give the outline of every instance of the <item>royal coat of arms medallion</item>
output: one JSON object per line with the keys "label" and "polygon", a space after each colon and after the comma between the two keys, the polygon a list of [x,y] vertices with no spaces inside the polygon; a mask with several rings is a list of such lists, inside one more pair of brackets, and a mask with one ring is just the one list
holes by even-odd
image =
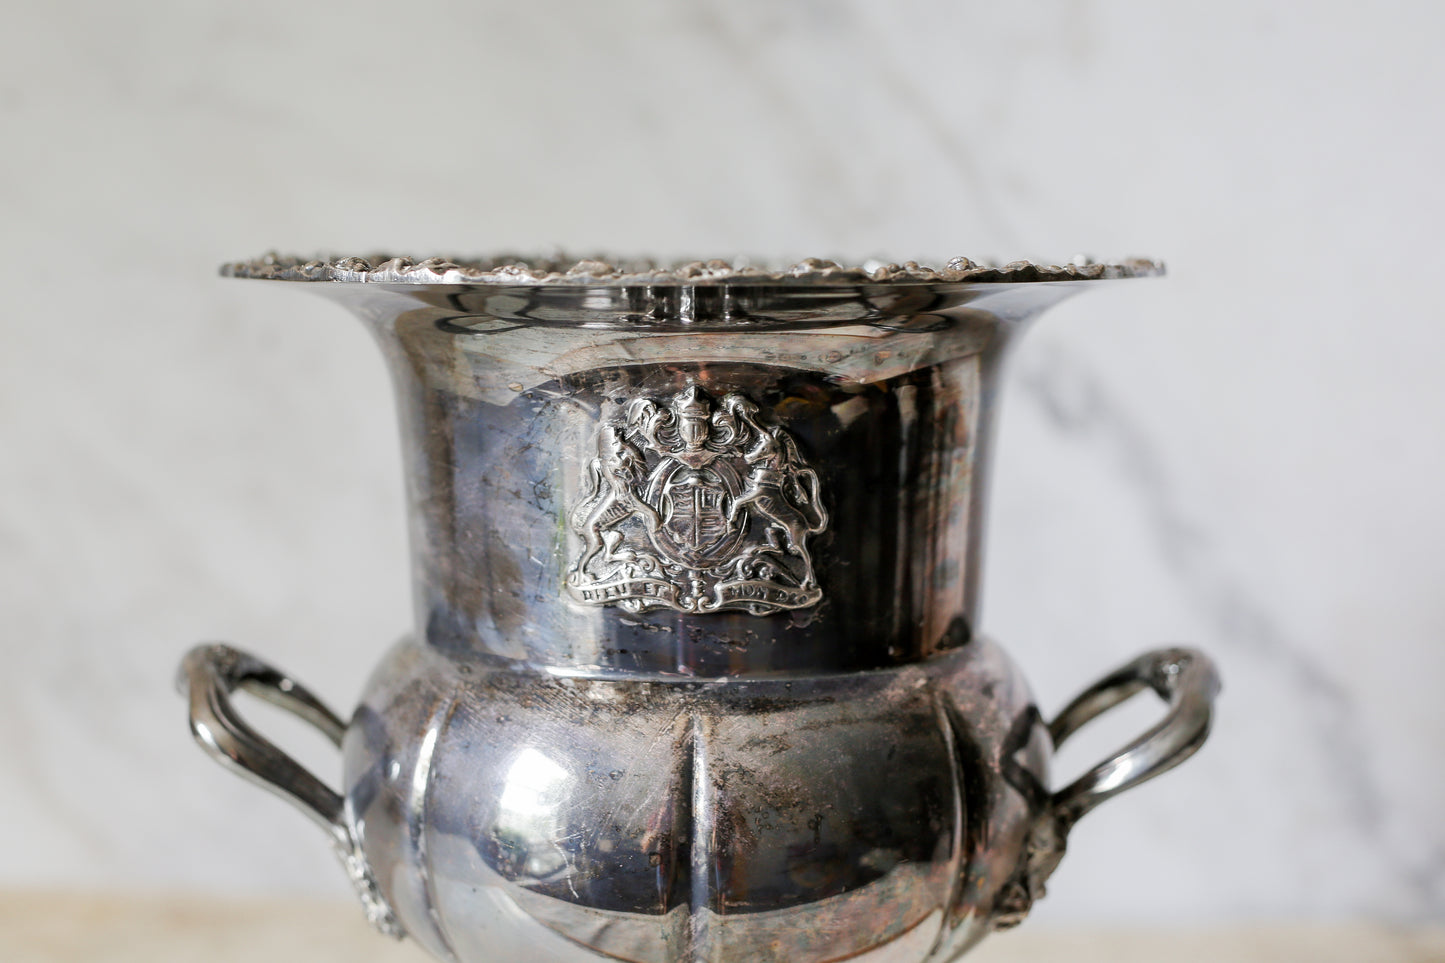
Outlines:
{"label": "royal coat of arms medallion", "polygon": [[695,614],[739,610],[758,615],[815,605],[822,598],[807,545],[808,537],[823,532],[828,522],[816,472],[805,464],[795,440],[784,428],[762,423],[759,406],[740,393],[730,393],[717,400],[695,384],[667,399],[637,397],[619,406],[598,430],[596,454],[586,464],[580,501],[571,513],[570,524],[583,543],[568,575],[568,591],[575,600],[589,605],[615,605],[634,613],[662,607]]}

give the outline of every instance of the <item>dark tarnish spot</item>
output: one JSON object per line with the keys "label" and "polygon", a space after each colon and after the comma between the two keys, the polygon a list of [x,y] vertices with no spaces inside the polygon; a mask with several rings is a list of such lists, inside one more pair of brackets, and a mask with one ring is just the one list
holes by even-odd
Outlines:
{"label": "dark tarnish spot", "polygon": [[741,744],[739,748],[746,752],[764,752],[774,755],[786,752],[793,747],[793,743],[785,733],[773,733],[752,737]]}
{"label": "dark tarnish spot", "polygon": [[485,570],[492,590],[488,594],[488,613],[499,630],[505,634],[515,632],[525,625],[529,617],[527,605],[520,595],[522,580],[522,571],[505,538],[496,529],[488,529],[482,541]]}
{"label": "dark tarnish spot", "polygon": [[1028,747],[1036,729],[1045,725],[1037,706],[1030,704],[1014,721],[1004,741],[999,763],[1004,781],[1022,795],[1034,812],[1042,811],[1048,802],[1050,795],[1048,788],[1042,784],[1036,774],[1018,758]]}
{"label": "dark tarnish spot", "polygon": [[956,706],[950,701],[945,701],[945,716],[951,730],[956,771],[961,781],[962,799],[965,821],[965,839],[961,842],[966,862],[979,857],[988,847],[988,818],[992,810],[987,775],[989,767],[973,729]]}
{"label": "dark tarnish spot", "polygon": [[971,630],[966,620],[961,616],[955,616],[950,622],[937,644],[937,650],[944,651],[961,647],[971,642]]}

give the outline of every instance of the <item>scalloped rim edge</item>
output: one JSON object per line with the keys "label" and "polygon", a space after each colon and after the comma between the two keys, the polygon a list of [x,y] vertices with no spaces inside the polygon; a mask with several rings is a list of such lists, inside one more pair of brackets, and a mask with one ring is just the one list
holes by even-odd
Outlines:
{"label": "scalloped rim edge", "polygon": [[664,264],[647,260],[505,255],[468,259],[433,257],[422,259],[389,255],[324,257],[308,259],[271,253],[253,260],[228,263],[219,268],[221,275],[234,278],[276,280],[400,284],[475,284],[533,286],[581,286],[642,284],[831,283],[931,283],[1093,280],[1162,276],[1166,272],[1162,262],[1136,257],[1112,263],[1096,262],[1081,255],[1062,265],[1019,260],[999,266],[958,256],[939,268],[910,261],[900,264],[869,260],[853,266],[812,257],[783,268],[756,265],[747,260],[697,260]]}

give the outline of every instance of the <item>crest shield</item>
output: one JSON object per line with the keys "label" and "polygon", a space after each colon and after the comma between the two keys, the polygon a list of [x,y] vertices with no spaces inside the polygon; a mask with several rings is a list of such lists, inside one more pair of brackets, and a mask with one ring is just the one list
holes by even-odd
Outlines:
{"label": "crest shield", "polygon": [[692,613],[739,610],[758,615],[815,605],[821,598],[806,540],[825,529],[829,518],[822,505],[817,473],[803,462],[795,440],[782,427],[762,425],[759,406],[740,393],[729,393],[717,401],[696,385],[666,400],[638,396],[604,420],[598,433],[597,452],[585,469],[582,499],[570,514],[571,527],[583,544],[569,571],[566,587],[573,600],[590,605],[616,605],[633,613],[664,607]]}

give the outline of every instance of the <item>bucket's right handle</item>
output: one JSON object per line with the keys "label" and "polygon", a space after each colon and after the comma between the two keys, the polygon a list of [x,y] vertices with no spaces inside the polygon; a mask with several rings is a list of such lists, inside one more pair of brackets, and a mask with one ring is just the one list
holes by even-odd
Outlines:
{"label": "bucket's right handle", "polygon": [[230,696],[238,687],[295,715],[316,727],[339,749],[347,724],[300,684],[273,667],[248,654],[223,644],[206,644],[193,648],[183,659],[177,685],[188,695],[191,731],[197,742],[217,761],[255,783],[287,800],[339,839],[350,838],[342,819],[343,801],[341,796],[291,757],[256,732],[238,715]]}
{"label": "bucket's right handle", "polygon": [[1064,855],[1070,830],[1078,819],[1104,801],[1177,766],[1192,755],[1206,740],[1212,723],[1213,705],[1221,684],[1213,662],[1201,652],[1186,648],[1167,648],[1146,653],[1094,683],[1066,706],[1047,727],[1056,748],[1087,723],[1148,687],[1170,704],[1163,719],[1134,741],[1050,797],[1033,824],[1016,876],[1002,889],[994,905],[993,917],[995,928],[1010,928],[1023,920],[1034,902],[1045,894],[1046,883]]}
{"label": "bucket's right handle", "polygon": [[1150,730],[1052,796],[1051,809],[1065,830],[1101,802],[1175,767],[1189,757],[1205,742],[1211,727],[1214,701],[1221,686],[1213,661],[1196,649],[1170,648],[1148,652],[1096,682],[1067,705],[1047,727],[1056,748],[1088,722],[1148,687],[1170,704],[1166,716]]}

